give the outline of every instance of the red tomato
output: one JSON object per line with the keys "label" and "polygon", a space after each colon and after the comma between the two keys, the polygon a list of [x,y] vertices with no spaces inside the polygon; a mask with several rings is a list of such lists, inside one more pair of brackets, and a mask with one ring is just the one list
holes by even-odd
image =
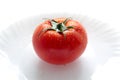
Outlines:
{"label": "red tomato", "polygon": [[45,61],[49,63],[56,64],[66,64],[71,62],[78,58],[84,51],[86,47],[87,43],[87,35],[85,30],[81,24],[77,21],[71,19],[65,18],[54,18],[56,19],[48,20],[42,23],[38,26],[34,32],[32,40],[34,49],[35,49],[35,51],[40,58]]}

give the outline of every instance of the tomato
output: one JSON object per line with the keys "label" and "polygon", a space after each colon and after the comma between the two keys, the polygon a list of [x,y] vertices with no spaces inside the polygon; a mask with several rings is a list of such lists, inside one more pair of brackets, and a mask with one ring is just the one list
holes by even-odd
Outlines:
{"label": "tomato", "polygon": [[87,36],[86,32],[84,28],[78,21],[67,18],[54,18],[56,19],[47,20],[42,23],[35,29],[32,39],[34,49],[37,55],[43,60],[49,63],[54,64],[60,65],[69,63],[75,60],[79,57],[81,56],[81,55],[84,51],[87,45]]}

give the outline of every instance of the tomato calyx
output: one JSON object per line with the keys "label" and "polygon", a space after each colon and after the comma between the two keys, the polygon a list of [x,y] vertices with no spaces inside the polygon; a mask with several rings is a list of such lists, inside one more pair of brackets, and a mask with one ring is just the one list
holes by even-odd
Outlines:
{"label": "tomato calyx", "polygon": [[52,27],[50,28],[48,28],[44,31],[53,30],[59,33],[62,33],[67,30],[73,28],[73,26],[69,26],[67,27],[65,26],[66,22],[70,19],[68,18],[67,18],[61,23],[59,23],[53,19],[49,21],[51,22],[50,23]]}

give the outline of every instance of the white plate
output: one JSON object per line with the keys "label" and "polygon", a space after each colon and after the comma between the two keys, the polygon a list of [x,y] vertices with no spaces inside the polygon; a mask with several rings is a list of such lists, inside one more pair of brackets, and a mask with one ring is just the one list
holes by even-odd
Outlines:
{"label": "white plate", "polygon": [[101,66],[97,67],[93,75],[92,76],[92,80],[120,80],[120,74],[119,76],[120,72],[120,56],[115,56],[111,58],[107,61],[107,63]]}
{"label": "white plate", "polygon": [[23,75],[18,67],[19,66],[16,66],[10,62],[10,59],[9,61],[8,57],[5,52],[4,52],[0,50],[0,80],[27,80],[25,76]]}
{"label": "white plate", "polygon": [[[119,32],[116,32],[113,28],[106,25],[101,22],[94,19],[77,14],[42,14],[44,15],[36,16],[22,20],[12,25],[7,29],[0,33],[0,49],[6,52],[12,62],[13,63],[19,66],[22,71],[28,79],[29,80],[87,80],[91,79],[91,77],[98,65],[102,65],[106,63],[108,59],[109,59],[112,57],[117,55],[118,57],[120,50],[120,42],[119,44],[120,37]],[[87,32],[88,36],[88,44],[86,49],[83,55],[77,60],[72,63],[68,64],[64,66],[64,65],[59,66],[48,64],[39,59],[35,53],[32,46],[32,36],[33,32],[37,25],[44,21],[43,18],[53,18],[55,17],[72,17],[72,18],[81,22],[85,28]]]}

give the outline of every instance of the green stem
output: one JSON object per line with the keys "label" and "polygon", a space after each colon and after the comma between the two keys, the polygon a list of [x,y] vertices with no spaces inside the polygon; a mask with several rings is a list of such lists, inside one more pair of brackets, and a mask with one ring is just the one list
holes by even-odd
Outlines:
{"label": "green stem", "polygon": [[68,18],[67,18],[61,23],[56,22],[58,21],[52,20],[51,19],[51,23],[52,27],[50,27],[60,33],[62,33],[67,30],[74,27],[71,27],[73,26],[67,27],[65,26],[66,22],[70,19]]}

